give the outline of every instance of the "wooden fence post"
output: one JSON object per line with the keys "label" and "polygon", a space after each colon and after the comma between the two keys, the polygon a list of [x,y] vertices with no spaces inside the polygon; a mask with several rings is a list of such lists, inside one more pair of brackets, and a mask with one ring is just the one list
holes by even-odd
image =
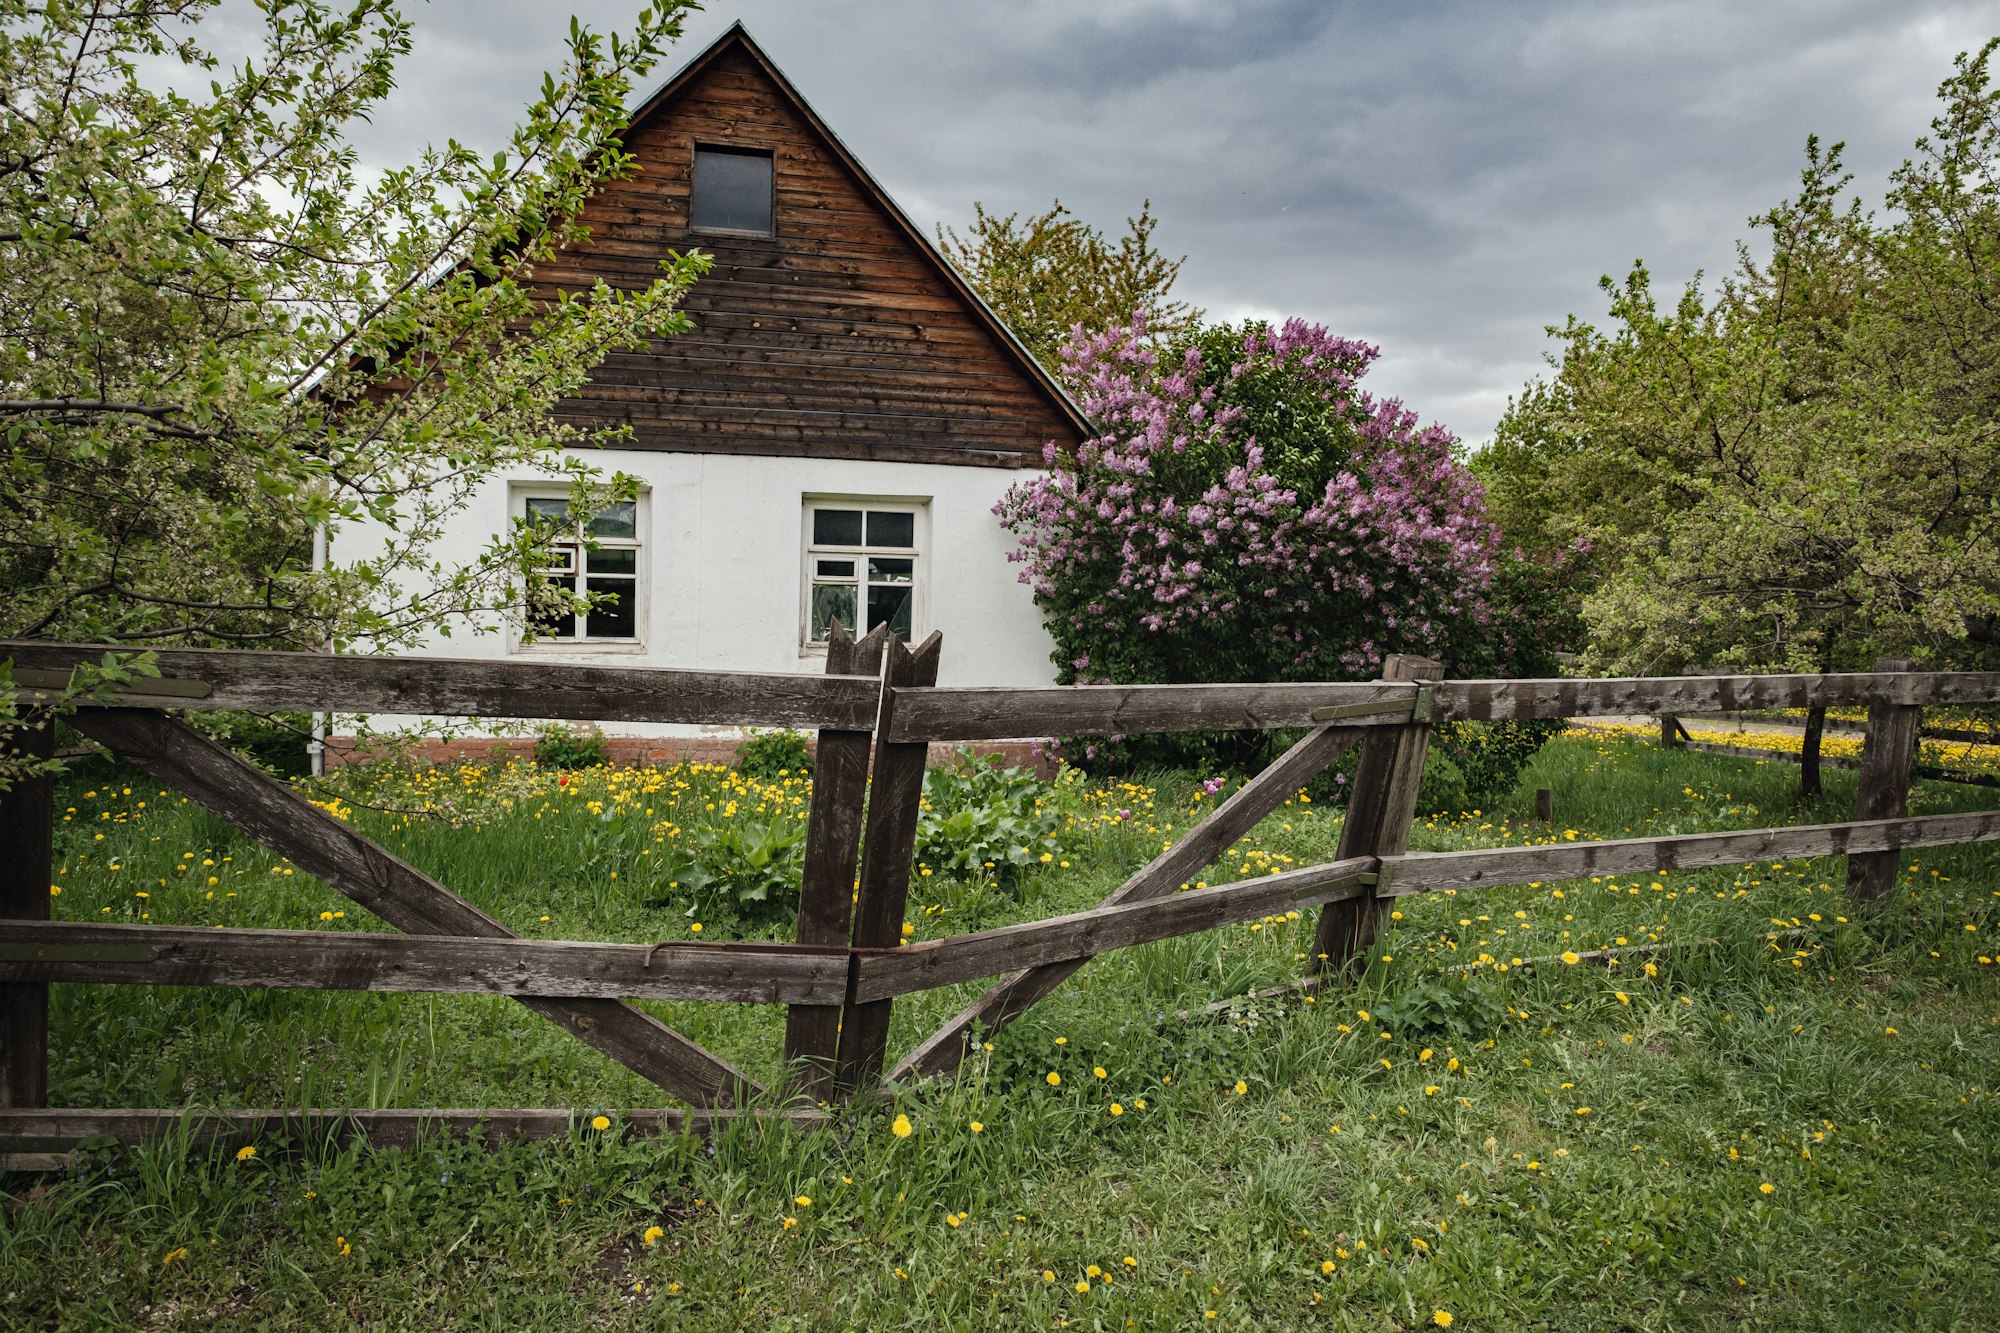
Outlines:
{"label": "wooden fence post", "polygon": [[[1905,817],[1912,771],[1918,747],[1921,706],[1872,703],[1868,706],[1867,724],[1854,817],[1857,821]],[[1882,906],[1896,887],[1901,854],[1893,850],[1848,856],[1847,894],[1856,905]],[[1873,668],[1878,672],[1906,672],[1914,669],[1913,661],[1878,657]]]}
{"label": "wooden fence post", "polygon": [[[1397,856],[1407,850],[1410,826],[1415,814],[1430,731],[1429,717],[1421,715],[1403,726],[1374,728],[1362,742],[1336,861],[1358,856]],[[1373,893],[1365,897],[1331,903],[1321,910],[1309,971],[1311,977],[1323,978],[1361,964],[1377,932],[1382,900]],[[1421,656],[1397,654],[1385,660],[1383,681],[1435,681],[1443,678],[1443,664]]]}
{"label": "wooden fence post", "polygon": [[1664,749],[1684,748],[1686,734],[1680,725],[1678,717],[1672,714],[1661,714],[1658,719],[1660,728],[1660,747]]}
{"label": "wooden fence post", "polygon": [[[929,745],[927,741],[876,744],[852,940],[853,948],[892,948],[900,942],[914,855],[913,851]],[[856,972],[850,967],[847,1003],[843,1006],[835,1083],[837,1091],[848,1094],[881,1078],[894,999],[861,1003],[855,1000]],[[886,737],[893,721],[894,687],[935,685],[942,637],[935,631],[913,652],[893,638],[886,646],[881,712],[876,735]]]}
{"label": "wooden fence post", "polygon": [[[46,921],[50,918],[53,859],[53,777],[43,776],[18,781],[0,796],[0,918]],[[48,1104],[48,986],[44,983],[0,983],[0,1108],[40,1108]],[[45,761],[54,757],[54,722],[45,720],[0,733],[0,747],[27,761]]]}
{"label": "wooden fence post", "polygon": [[[818,733],[813,772],[813,789],[796,938],[799,944],[847,946],[850,941],[858,859],[874,733],[823,728]],[[788,1091],[822,1102],[832,1095],[842,1008],[836,1005],[791,1005],[787,1014],[784,1048]],[[879,675],[887,630],[880,625],[856,644],[837,622],[831,627],[826,668],[828,675]]]}

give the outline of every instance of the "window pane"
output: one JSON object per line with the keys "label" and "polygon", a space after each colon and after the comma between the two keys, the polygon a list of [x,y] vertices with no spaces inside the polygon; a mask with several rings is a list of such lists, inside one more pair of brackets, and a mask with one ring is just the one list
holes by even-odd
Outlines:
{"label": "window pane", "polygon": [[855,571],[855,562],[851,560],[818,560],[816,564],[816,573],[821,576],[853,578]]}
{"label": "window pane", "polygon": [[855,631],[856,588],[851,584],[815,584],[811,589],[809,638],[814,642],[825,642],[828,638],[831,625],[837,621],[852,635]]}
{"label": "window pane", "polygon": [[874,546],[914,548],[914,513],[869,512],[867,516],[867,545]]}
{"label": "window pane", "polygon": [[914,561],[908,558],[891,558],[871,557],[869,561],[869,576],[871,583],[887,583],[908,584],[912,582]]}
{"label": "window pane", "polygon": [[636,502],[624,501],[615,503],[600,511],[589,521],[589,533],[596,537],[636,538]]}
{"label": "window pane", "polygon": [[557,574],[573,574],[576,570],[577,547],[567,543],[552,543],[544,553],[544,561],[541,567],[545,572]]}
{"label": "window pane", "polygon": [[590,578],[585,581],[590,594],[611,594],[610,598],[599,604],[594,604],[587,613],[586,625],[591,638],[636,638],[636,608],[635,585],[632,580]]}
{"label": "window pane", "polygon": [[561,524],[565,522],[568,509],[568,502],[562,499],[530,498],[526,500],[526,516],[531,522]]}
{"label": "window pane", "polygon": [[696,149],[692,183],[691,225],[696,228],[755,232],[769,235],[772,231],[773,157],[769,152],[738,152]]}
{"label": "window pane", "polygon": [[913,589],[907,585],[871,586],[868,592],[868,626],[870,630],[881,624],[888,624],[893,635],[907,643],[911,636]]}
{"label": "window pane", "polygon": [[[528,623],[539,637],[573,638],[576,631],[574,614],[566,612],[558,614],[531,614],[527,617]],[[567,579],[549,579],[544,582],[559,590],[568,591],[573,587]]]}
{"label": "window pane", "polygon": [[587,553],[587,569],[594,574],[635,574],[637,551],[632,548],[603,548]]}
{"label": "window pane", "polygon": [[862,511],[856,510],[816,509],[814,513],[813,545],[838,545],[857,546],[862,544]]}

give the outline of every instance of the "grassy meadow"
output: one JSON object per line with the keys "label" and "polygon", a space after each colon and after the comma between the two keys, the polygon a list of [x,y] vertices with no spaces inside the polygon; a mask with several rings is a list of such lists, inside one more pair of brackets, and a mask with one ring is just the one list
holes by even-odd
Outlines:
{"label": "grassy meadow", "polygon": [[[411,1151],[269,1143],[248,1155],[167,1145],[84,1154],[64,1176],[12,1178],[0,1223],[0,1327],[82,1329],[881,1329],[1982,1328],[2000,1307],[2000,931],[2000,851],[1991,846],[1918,853],[1888,911],[1864,921],[1843,904],[1838,862],[1804,861],[1400,899],[1363,976],[1312,1001],[1239,998],[1298,976],[1312,917],[1270,919],[1102,958],[979,1052],[960,1081],[905,1089],[813,1133],[744,1124],[706,1142],[621,1136],[617,1109],[658,1103],[657,1091],[504,998],[60,986],[52,998],[52,1102],[69,1106],[565,1106],[581,1112],[570,1140],[499,1148],[441,1139]],[[554,773],[518,766],[351,772],[308,793],[526,936],[643,940],[786,936],[787,909],[755,900],[755,877],[717,882],[691,845],[777,871],[810,801],[807,781],[695,768]],[[96,767],[58,789],[57,918],[348,930],[378,929],[367,913],[138,774]],[[1850,816],[1854,774],[1830,771],[1822,801],[1795,801],[1796,769],[1573,732],[1549,743],[1502,807],[1419,819],[1413,844],[1425,850],[1821,822]],[[1092,904],[1218,799],[1187,774],[1123,783],[1062,779],[1041,796],[1054,840],[1023,868],[926,869],[914,885],[906,934],[918,940]],[[783,1014],[774,1007],[647,1005],[761,1082],[777,1082]],[[1267,820],[1203,881],[1222,882],[1331,857],[1340,813],[1301,799]],[[891,1051],[904,1050],[978,990],[970,986],[899,1000]],[[1919,782],[1913,813],[1989,808],[1992,790]],[[1529,824],[1534,787],[1554,789],[1556,825]],[[1562,958],[1623,948],[1612,966]],[[1183,1013],[1236,997],[1223,1017]]]}

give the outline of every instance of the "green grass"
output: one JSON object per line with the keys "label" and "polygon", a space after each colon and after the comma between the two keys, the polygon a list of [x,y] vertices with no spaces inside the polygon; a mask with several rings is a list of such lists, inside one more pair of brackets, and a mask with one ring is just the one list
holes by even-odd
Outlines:
{"label": "green grass", "polygon": [[[1999,938],[2000,860],[1991,846],[1920,853],[1881,919],[1845,921],[1838,863],[1814,861],[1402,899],[1364,977],[1317,1002],[1243,1001],[1224,1021],[1184,1022],[1174,1012],[1295,977],[1312,920],[1262,922],[1102,958],[992,1043],[958,1083],[913,1089],[814,1134],[743,1126],[710,1143],[597,1134],[496,1150],[442,1139],[412,1152],[266,1144],[253,1159],[166,1147],[104,1153],[54,1181],[19,1180],[0,1235],[0,1326],[79,1328],[1233,1328],[1422,1328],[1448,1310],[1456,1328],[1989,1327],[2000,1296],[2000,1102]],[[57,987],[53,1100],[60,1105],[645,1105],[649,1088],[509,1002],[485,998]],[[775,919],[671,899],[671,840],[585,846],[610,788],[553,797],[540,777],[496,794],[453,776],[450,822],[357,810],[353,822],[526,934],[624,939],[783,933]],[[59,917],[359,929],[366,915],[341,900],[172,798],[104,775],[64,790]],[[1418,822],[1416,845],[1428,849],[1834,820],[1852,808],[1852,774],[1830,773],[1824,801],[1797,805],[1792,768],[1571,736],[1550,744],[1504,809]],[[922,877],[909,911],[914,938],[1052,914],[1092,902],[1198,815],[1186,778],[1060,791],[1062,858],[1008,889]],[[676,1004],[656,1010],[760,1079],[774,1079],[782,1017],[775,1009]],[[1215,881],[1331,855],[1338,815],[1294,804],[1210,873]],[[976,990],[971,986],[899,1003],[894,1043],[900,1050]],[[1680,945],[1605,967],[1512,964],[1619,941]],[[1919,783],[1916,813],[1982,808],[1992,792]],[[713,777],[650,798],[690,827],[707,812]],[[1522,828],[1535,786],[1554,788],[1558,827]],[[441,808],[447,792],[381,789],[372,804]]]}

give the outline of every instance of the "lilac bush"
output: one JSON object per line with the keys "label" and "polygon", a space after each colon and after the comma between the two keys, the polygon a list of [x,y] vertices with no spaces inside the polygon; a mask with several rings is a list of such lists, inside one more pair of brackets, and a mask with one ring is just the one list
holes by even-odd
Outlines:
{"label": "lilac bush", "polygon": [[1390,399],[1378,400],[1356,387],[1378,349],[1294,319],[1279,329],[1258,325],[1207,332],[1161,362],[1140,324],[1073,339],[1064,356],[1068,378],[1103,433],[1069,454],[1047,450],[1048,472],[1011,490],[996,511],[1020,543],[1015,553],[1062,649],[1062,680],[1340,679],[1370,676],[1392,650],[1450,657],[1454,644],[1491,621],[1487,599],[1498,552],[1498,531],[1485,514],[1482,489],[1455,455],[1453,436]]}
{"label": "lilac bush", "polygon": [[[1142,323],[1074,337],[1065,351],[1065,376],[1101,432],[1071,453],[1046,451],[1047,472],[1014,488],[996,508],[1057,644],[1058,677],[1065,683],[1363,679],[1374,676],[1390,652],[1437,656],[1459,674],[1504,674],[1518,651],[1495,616],[1492,593],[1501,564],[1497,526],[1487,517],[1482,488],[1456,455],[1454,438],[1393,399],[1377,399],[1358,387],[1378,349],[1295,319],[1278,328],[1260,324],[1206,329],[1158,351]],[[1170,746],[1125,757],[1187,762]]]}

